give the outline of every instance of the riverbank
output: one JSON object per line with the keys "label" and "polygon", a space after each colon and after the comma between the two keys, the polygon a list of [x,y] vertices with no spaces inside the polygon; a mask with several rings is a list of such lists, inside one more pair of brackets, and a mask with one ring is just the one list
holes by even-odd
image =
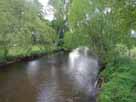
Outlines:
{"label": "riverbank", "polygon": [[135,102],[136,98],[136,67],[136,60],[126,57],[120,57],[114,61],[113,62],[108,64],[104,70],[100,73],[102,80],[101,87],[101,91],[99,96],[98,99],[101,102]]}
{"label": "riverbank", "polygon": [[43,51],[45,52],[39,53],[39,52],[28,55],[23,56],[19,55],[21,56],[8,56],[6,59],[5,61],[5,59],[1,60],[0,64],[0,68],[2,66],[4,66],[17,62],[23,61],[27,61],[35,59],[43,56],[52,54],[57,53],[62,51],[66,52],[70,52],[68,51],[63,50],[65,49],[55,49],[57,50],[47,51],[49,52]]}
{"label": "riverbank", "polygon": [[6,59],[8,60],[2,60],[4,61],[0,62],[0,67],[3,66],[11,64],[16,62],[23,61],[31,60],[42,56],[47,54],[48,53],[44,53],[40,54],[35,54],[28,56],[11,56]]}

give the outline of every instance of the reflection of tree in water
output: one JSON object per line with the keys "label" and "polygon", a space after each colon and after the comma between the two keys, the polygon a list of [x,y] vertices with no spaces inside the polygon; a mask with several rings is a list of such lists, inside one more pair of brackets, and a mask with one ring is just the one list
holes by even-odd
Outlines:
{"label": "reflection of tree in water", "polygon": [[94,59],[89,56],[88,53],[89,49],[85,48],[78,48],[76,49],[72,52],[70,53],[69,58],[69,68],[71,77],[74,81],[73,82],[76,88],[80,90],[82,92],[88,95],[93,97],[94,95],[95,97],[96,91],[95,93],[96,89],[96,85],[95,85],[97,81],[97,75],[99,68],[98,64],[97,59],[94,58]]}

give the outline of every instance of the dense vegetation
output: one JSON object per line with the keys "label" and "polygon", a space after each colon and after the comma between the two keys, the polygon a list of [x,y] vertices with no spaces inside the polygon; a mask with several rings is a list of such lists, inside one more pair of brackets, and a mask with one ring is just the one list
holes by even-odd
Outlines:
{"label": "dense vegetation", "polygon": [[49,26],[48,21],[44,20],[42,14],[41,10],[42,6],[40,3],[35,0],[33,2],[28,0],[1,0],[0,3],[0,46],[0,61],[5,61],[11,58],[18,56],[29,56],[35,53],[44,53],[50,51],[51,51],[56,48],[55,44],[58,38],[56,33],[54,29]]}
{"label": "dense vegetation", "polygon": [[105,69],[101,74],[103,79],[102,88],[98,101],[103,102],[135,102],[136,98],[136,88],[135,90],[136,84],[136,59],[135,61],[136,55],[136,37],[135,33],[136,27],[136,1],[134,0],[72,0],[72,2],[70,8],[68,17],[69,31],[65,33],[64,40],[64,48],[68,48],[69,49],[74,48],[78,46],[86,46],[90,47],[90,49],[98,55],[101,61],[101,62],[105,64]]}
{"label": "dense vegetation", "polygon": [[90,47],[90,49],[98,55],[101,60],[101,62],[105,64],[105,69],[101,74],[103,79],[102,88],[98,101],[103,102],[135,102],[136,98],[136,88],[135,90],[136,84],[136,80],[135,82],[136,76],[136,59],[135,61],[136,55],[136,37],[135,33],[136,27],[136,2],[133,0],[72,0],[72,1],[69,12],[68,19],[69,28],[70,30],[65,34],[64,39],[65,43],[64,44],[64,48],[74,48],[78,46],[86,46]]}
{"label": "dense vegetation", "polygon": [[[65,38],[65,44],[66,48],[74,48],[79,45],[88,46],[98,55],[102,58],[102,60],[107,62],[108,61],[113,57],[118,56],[116,52],[116,47],[120,46],[124,46],[130,49],[134,47],[136,43],[135,44],[135,40],[136,39],[131,36],[131,30],[134,29],[135,31],[136,17],[136,7],[133,0],[106,0],[83,0],[85,1],[79,0],[73,0],[73,1],[70,8],[68,18],[68,22],[70,31],[66,33]],[[78,38],[79,39],[81,40],[79,42]],[[115,56],[110,56],[113,55]]]}
{"label": "dense vegetation", "polygon": [[136,80],[135,82],[136,76],[136,0],[69,0],[66,2],[68,0],[50,0],[50,2],[56,10],[55,15],[55,19],[51,22],[44,19],[42,10],[42,5],[36,0],[1,0],[0,3],[0,61],[4,61],[9,59],[10,57],[21,56],[29,56],[33,54],[43,53],[50,52],[59,48],[62,48],[66,50],[70,50],[77,47],[82,46],[88,46],[91,50],[97,54],[101,62],[105,65],[105,69],[101,75],[104,79],[102,85],[102,90],[100,95],[98,99],[101,102],[135,102],[136,98]]}
{"label": "dense vegetation", "polygon": [[104,82],[102,86],[102,89],[99,100],[101,102],[135,102],[136,98],[136,75],[135,77],[136,73],[136,61],[126,57],[121,57],[117,59],[116,58],[116,63],[111,63],[107,65],[106,69],[102,72],[102,76],[104,77]]}

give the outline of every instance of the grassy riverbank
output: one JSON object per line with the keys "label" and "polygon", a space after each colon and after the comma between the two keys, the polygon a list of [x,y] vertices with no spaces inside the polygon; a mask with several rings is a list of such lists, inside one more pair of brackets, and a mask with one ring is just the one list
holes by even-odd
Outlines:
{"label": "grassy riverbank", "polygon": [[44,54],[47,54],[48,52],[48,54],[53,52],[57,50],[57,48],[55,47],[39,46],[32,46],[28,49],[29,48],[26,49],[22,47],[13,47],[9,49],[8,48],[8,52],[6,56],[4,56],[4,52],[0,51],[0,65],[11,63],[24,59],[29,59],[40,56]]}
{"label": "grassy riverbank", "polygon": [[102,81],[104,81],[102,85],[102,88],[99,99],[100,102],[135,102],[136,98],[136,60],[126,57],[120,57],[116,59],[113,63],[109,63],[106,67],[105,69],[101,74],[101,75],[104,80]]}

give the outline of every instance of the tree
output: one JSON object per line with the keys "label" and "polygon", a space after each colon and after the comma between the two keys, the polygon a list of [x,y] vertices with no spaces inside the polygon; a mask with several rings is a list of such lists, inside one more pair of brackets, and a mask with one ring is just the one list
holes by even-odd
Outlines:
{"label": "tree", "polygon": [[[30,55],[32,52],[32,47],[36,45],[33,42],[33,38],[34,40],[35,36],[41,36],[40,39],[41,42],[43,42],[39,45],[44,47],[48,44],[45,45],[42,43],[46,41],[51,43],[50,46],[54,46],[52,42],[53,42],[56,37],[57,40],[57,37],[54,31],[49,25],[47,21],[43,19],[41,9],[42,7],[40,3],[36,0],[31,1],[27,0],[1,0],[0,3],[0,16],[1,14],[0,21],[0,39],[1,55],[5,58],[6,58],[10,55],[14,55],[21,50],[21,54],[28,55]],[[11,52],[12,49],[17,49],[15,50]],[[36,33],[39,35],[34,35]]]}
{"label": "tree", "polygon": [[[106,0],[108,1],[103,0],[99,1],[101,0],[73,0],[69,11],[68,22],[70,31],[68,32],[74,32],[74,37],[73,35],[69,33],[70,38],[69,41],[71,41],[71,38],[76,40],[76,37],[79,37],[79,34],[83,35],[79,38],[82,42],[83,39],[85,43],[86,40],[86,44],[82,44],[84,45],[88,45],[88,39],[89,41],[89,45],[92,50],[105,62],[115,57],[116,53],[114,50],[117,45],[118,44],[122,44],[130,48],[135,44],[133,39],[131,36],[130,31],[134,25],[136,20],[135,21],[135,16],[136,12],[135,7],[133,2],[135,1],[131,0]],[[74,47],[77,47],[81,45],[79,42],[79,44],[75,43],[78,44]],[[65,37],[68,37],[68,35],[66,34],[67,36]],[[68,38],[64,38],[67,39],[68,41]],[[68,43],[67,41],[64,42]],[[83,36],[85,36],[87,37],[83,37]],[[77,43],[79,41],[78,39]]]}

